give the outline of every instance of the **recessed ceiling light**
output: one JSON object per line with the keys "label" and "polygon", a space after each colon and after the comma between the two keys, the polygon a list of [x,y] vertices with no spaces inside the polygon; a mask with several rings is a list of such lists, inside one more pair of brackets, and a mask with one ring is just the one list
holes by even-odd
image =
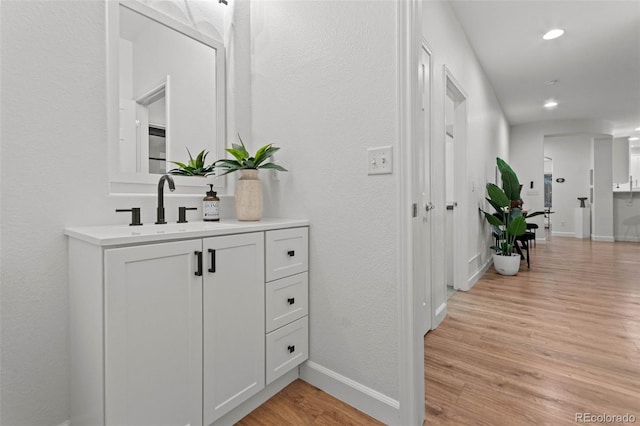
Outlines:
{"label": "recessed ceiling light", "polygon": [[558,102],[554,101],[550,100],[552,101],[547,101],[544,105],[544,107],[550,109],[558,106]]}
{"label": "recessed ceiling light", "polygon": [[640,138],[638,137],[632,137],[628,139],[630,140],[628,141],[635,141],[640,140]]}
{"label": "recessed ceiling light", "polygon": [[640,127],[638,127],[633,130],[637,131],[640,131]]}
{"label": "recessed ceiling light", "polygon": [[563,35],[565,31],[562,29],[552,29],[543,35],[543,39],[546,40],[552,40],[557,38]]}

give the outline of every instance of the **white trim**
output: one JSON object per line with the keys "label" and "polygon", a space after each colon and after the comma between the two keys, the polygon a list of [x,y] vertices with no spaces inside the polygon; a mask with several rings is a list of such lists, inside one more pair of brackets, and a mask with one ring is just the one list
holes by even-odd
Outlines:
{"label": "white trim", "polygon": [[308,361],[300,366],[300,378],[305,381],[331,395],[386,424],[399,424],[400,402],[338,373],[311,361]]}
{"label": "white trim", "polygon": [[444,320],[447,314],[447,307],[446,302],[443,302],[436,310],[435,315],[435,319],[432,330],[436,329],[439,324]]}
{"label": "white trim", "polygon": [[575,233],[573,232],[566,232],[556,231],[552,231],[552,233],[551,235],[555,237],[571,237],[575,238]]}
{"label": "white trim", "polygon": [[615,236],[614,239],[617,242],[640,242],[640,237],[619,236]]}
{"label": "white trim", "polygon": [[411,210],[413,188],[412,160],[412,144],[416,139],[419,121],[417,117],[418,112],[416,107],[419,94],[417,73],[422,39],[421,28],[422,13],[420,0],[398,1],[396,5],[397,33],[397,87],[398,113],[397,118],[398,166],[396,178],[397,192],[396,203],[398,214],[397,254],[398,312],[398,329],[399,415],[391,424],[418,425],[423,423],[425,415],[424,400],[424,345],[423,334],[416,316],[414,299],[419,292],[415,285],[413,277],[412,219]]}
{"label": "white trim", "polygon": [[[467,290],[470,290],[479,280],[486,272],[492,264],[493,263],[492,258],[491,256],[478,271],[477,271],[469,278],[467,286]],[[474,260],[476,257],[478,256],[474,256]]]}
{"label": "white trim", "polygon": [[614,237],[610,236],[601,236],[591,235],[591,239],[592,241],[607,242],[615,242],[615,241]]}

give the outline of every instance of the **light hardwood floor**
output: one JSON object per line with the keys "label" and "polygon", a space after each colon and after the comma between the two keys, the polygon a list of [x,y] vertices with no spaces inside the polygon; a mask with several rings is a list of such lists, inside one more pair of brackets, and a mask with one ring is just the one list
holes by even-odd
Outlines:
{"label": "light hardwood floor", "polygon": [[[497,275],[492,268],[469,292],[458,292],[448,300],[448,315],[441,325],[425,337],[426,424],[443,425],[576,425],[576,413],[590,413],[594,415],[634,415],[640,425],[640,244],[595,242],[570,238],[554,238],[551,242],[532,248],[530,270],[523,261],[519,274],[513,278]],[[241,421],[240,425],[374,425],[380,423],[302,381],[296,381]]]}

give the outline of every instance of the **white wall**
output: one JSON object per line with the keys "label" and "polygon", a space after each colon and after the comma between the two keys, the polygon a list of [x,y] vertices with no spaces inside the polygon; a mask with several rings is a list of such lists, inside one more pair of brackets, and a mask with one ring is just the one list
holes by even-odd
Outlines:
{"label": "white wall", "polygon": [[630,172],[630,150],[628,137],[613,138],[613,185],[628,183]]}
{"label": "white wall", "polygon": [[[552,230],[552,235],[567,236],[574,236],[576,231],[574,210],[580,205],[576,197],[589,197],[591,158],[591,144],[593,137],[586,135],[572,135],[568,136],[544,137],[544,156],[553,158],[552,209],[555,213],[551,216]],[[559,178],[564,178],[566,182],[560,183],[555,181]],[[591,207],[588,199],[587,206]]]}
{"label": "white wall", "polygon": [[[536,211],[544,209],[544,141],[546,136],[557,136],[588,135],[592,138],[598,136],[610,135],[614,132],[612,123],[603,120],[578,119],[574,120],[563,120],[535,122],[511,127],[511,140],[510,145],[511,149],[510,164],[517,174],[521,182],[525,185],[523,189],[523,200],[528,211]],[[543,216],[538,216],[530,220],[543,228]],[[563,171],[558,168],[553,157],[554,163],[554,181]],[[555,213],[551,216],[551,222],[554,227],[558,219]],[[534,180],[534,191],[527,189],[528,183]],[[610,204],[612,200],[602,200]],[[538,239],[544,238],[540,232]],[[554,200],[556,195],[554,186]]]}
{"label": "white wall", "polygon": [[[495,95],[448,2],[440,1],[423,1],[423,35],[433,52],[433,139],[432,147],[433,167],[431,171],[433,187],[433,198],[436,209],[433,214],[435,247],[444,240],[445,216],[445,133],[445,82],[443,66],[446,65],[467,95],[467,176],[465,184],[467,209],[464,213],[468,219],[467,242],[468,276],[471,281],[491,258],[489,229],[477,207],[487,208],[485,184],[494,181],[496,157],[508,158],[509,126]],[[436,307],[446,302],[445,261],[437,250],[432,274],[435,287],[434,300]]]}
{"label": "white wall", "polygon": [[2,316],[1,331],[2,351],[1,425],[56,425],[68,419],[68,313],[66,271],[66,242],[62,230],[66,224],[96,223],[111,216],[106,194],[107,186],[105,97],[104,29],[104,4],[98,1],[80,2],[73,1],[39,2],[2,1],[2,175],[1,179],[2,209],[1,228],[2,258]]}
{"label": "white wall", "polygon": [[266,179],[266,214],[309,218],[311,222],[310,249],[310,361],[394,399],[399,397],[398,331],[399,327],[397,264],[398,257],[396,195],[398,188],[398,174],[367,176],[367,148],[388,145],[397,150],[396,47],[395,2],[297,1],[252,2],[253,135],[249,139],[253,148],[270,141],[282,148],[276,157],[290,172],[279,174],[279,181]]}

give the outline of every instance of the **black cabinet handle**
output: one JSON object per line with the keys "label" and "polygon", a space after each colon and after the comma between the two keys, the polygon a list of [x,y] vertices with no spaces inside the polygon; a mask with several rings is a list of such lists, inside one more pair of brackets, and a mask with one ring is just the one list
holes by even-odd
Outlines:
{"label": "black cabinet handle", "polygon": [[295,298],[288,298],[287,301],[289,305],[293,305],[295,302]]}
{"label": "black cabinet handle", "polygon": [[216,271],[216,251],[213,249],[208,249],[209,254],[210,252],[211,260],[211,266],[208,270],[208,272],[213,273],[217,272]]}
{"label": "black cabinet handle", "polygon": [[194,253],[197,257],[197,269],[195,273],[196,276],[202,276],[202,252],[200,251],[195,251]]}
{"label": "black cabinet handle", "polygon": [[289,353],[293,353],[295,350],[295,345],[289,345],[288,348],[287,347]]}
{"label": "black cabinet handle", "polygon": [[295,251],[293,250],[291,250],[287,252],[288,256],[292,257],[295,256]]}

